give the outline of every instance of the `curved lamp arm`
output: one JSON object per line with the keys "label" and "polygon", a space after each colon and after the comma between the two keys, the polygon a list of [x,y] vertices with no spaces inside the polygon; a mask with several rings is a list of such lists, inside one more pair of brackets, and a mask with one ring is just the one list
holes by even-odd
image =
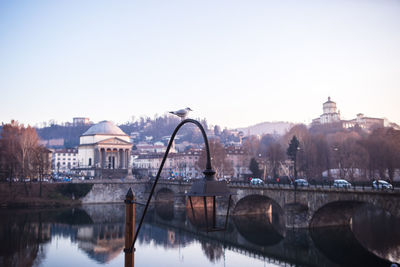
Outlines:
{"label": "curved lamp arm", "polygon": [[172,135],[161,163],[149,196],[147,200],[146,205],[144,210],[132,243],[130,247],[124,249],[124,253],[132,253],[132,252],[140,230],[151,199],[154,192],[164,165],[168,155],[173,142],[178,131],[184,124],[188,123],[192,123],[196,125],[200,129],[205,143],[207,160],[206,165],[206,170],[202,173],[204,173],[207,180],[213,180],[215,172],[216,171],[212,170],[210,153],[208,141],[205,131],[203,127],[197,120],[190,119],[186,119],[182,121],[175,129]]}

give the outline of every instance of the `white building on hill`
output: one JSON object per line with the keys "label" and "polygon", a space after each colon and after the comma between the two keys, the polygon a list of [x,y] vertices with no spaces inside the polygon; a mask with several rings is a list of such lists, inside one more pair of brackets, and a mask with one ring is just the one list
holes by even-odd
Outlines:
{"label": "white building on hill", "polygon": [[359,127],[367,131],[379,127],[385,127],[385,120],[381,118],[366,117],[361,113],[357,114],[356,118],[349,120],[345,120],[341,119],[340,115],[340,111],[337,111],[336,103],[332,101],[330,97],[328,97],[328,101],[323,104],[323,114],[318,118],[312,120],[312,126],[325,125],[329,126],[334,125],[339,126],[339,128],[348,128]]}

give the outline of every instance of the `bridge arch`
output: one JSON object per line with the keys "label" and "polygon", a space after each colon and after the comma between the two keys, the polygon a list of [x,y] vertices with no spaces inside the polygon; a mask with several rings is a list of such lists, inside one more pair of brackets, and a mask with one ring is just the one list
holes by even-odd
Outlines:
{"label": "bridge arch", "polygon": [[162,187],[164,188],[160,188],[155,195],[155,199],[156,203],[162,202],[165,203],[169,203],[169,202],[173,203],[176,193],[172,190],[170,188]]}
{"label": "bridge arch", "polygon": [[174,203],[175,195],[174,191],[168,188],[160,188],[162,189],[158,190],[155,196],[155,212],[157,216],[166,221],[170,221],[174,219]]}
{"label": "bridge arch", "polygon": [[284,211],[278,203],[277,203],[271,198],[261,195],[253,194],[241,198],[234,206],[232,213],[234,222],[238,230],[246,240],[254,244],[266,246],[274,244],[280,241],[285,235],[285,220]]}
{"label": "bridge arch", "polygon": [[324,205],[317,210],[313,214],[309,225],[311,228],[318,227],[323,227],[345,225],[349,225],[352,217],[357,209],[362,206],[366,204],[365,202],[357,201],[351,201],[347,200],[345,201],[336,201],[328,203]]}
{"label": "bridge arch", "polygon": [[235,205],[233,211],[233,215],[238,215],[238,216],[242,215],[257,214],[267,214],[276,212],[282,215],[283,211],[280,205],[273,199],[267,196],[256,194],[250,194],[238,200]]}

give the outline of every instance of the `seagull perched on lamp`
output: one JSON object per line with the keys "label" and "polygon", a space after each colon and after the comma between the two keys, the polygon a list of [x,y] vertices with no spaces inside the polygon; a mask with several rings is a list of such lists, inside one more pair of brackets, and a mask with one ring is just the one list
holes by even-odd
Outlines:
{"label": "seagull perched on lamp", "polygon": [[176,111],[170,111],[169,113],[173,114],[181,118],[182,121],[185,120],[189,112],[193,110],[188,107],[187,108],[178,110]]}

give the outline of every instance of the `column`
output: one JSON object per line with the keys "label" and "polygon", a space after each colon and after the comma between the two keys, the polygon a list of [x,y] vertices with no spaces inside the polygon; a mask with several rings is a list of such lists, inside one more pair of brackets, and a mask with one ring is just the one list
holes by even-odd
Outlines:
{"label": "column", "polygon": [[113,163],[112,161],[113,165],[113,169],[117,169],[118,167],[118,156],[117,154],[119,153],[115,153],[115,150],[117,149],[113,148],[112,150],[113,160],[112,158]]}
{"label": "column", "polygon": [[96,169],[97,168],[99,164],[98,165],[99,161],[100,153],[99,148],[95,148],[94,153],[94,160],[93,165]]}
{"label": "column", "polygon": [[128,169],[130,168],[129,164],[130,160],[130,151],[131,150],[127,149],[125,151],[126,158],[126,162],[125,160],[126,164],[126,168]]}
{"label": "column", "polygon": [[101,151],[102,159],[101,164],[101,168],[106,168],[105,163],[106,165],[106,152],[104,148],[102,148]]}
{"label": "column", "polygon": [[125,163],[125,154],[123,149],[120,150],[121,156],[121,168],[124,169],[126,168]]}
{"label": "column", "polygon": [[123,169],[123,156],[122,149],[120,149],[118,150],[119,160],[119,169]]}

